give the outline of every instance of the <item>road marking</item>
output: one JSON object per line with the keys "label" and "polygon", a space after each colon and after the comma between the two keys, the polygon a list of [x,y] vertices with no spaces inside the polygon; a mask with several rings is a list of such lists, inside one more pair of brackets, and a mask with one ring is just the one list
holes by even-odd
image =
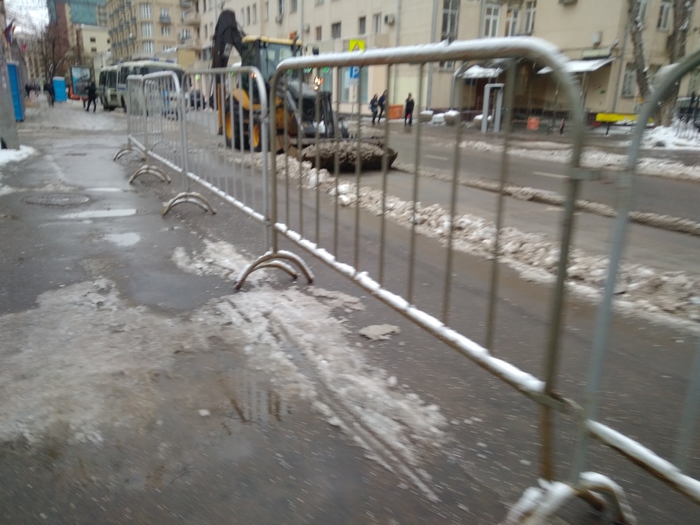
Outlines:
{"label": "road marking", "polygon": [[444,156],[439,156],[427,154],[425,154],[424,157],[436,160],[440,160],[445,161],[449,160],[449,158]]}
{"label": "road marking", "polygon": [[535,171],[531,172],[535,175],[543,176],[546,177],[562,179],[567,178],[565,175],[556,174],[543,172]]}

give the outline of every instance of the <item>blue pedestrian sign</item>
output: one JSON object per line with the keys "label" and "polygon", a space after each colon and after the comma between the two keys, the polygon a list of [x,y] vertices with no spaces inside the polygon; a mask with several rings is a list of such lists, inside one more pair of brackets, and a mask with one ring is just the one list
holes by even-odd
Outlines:
{"label": "blue pedestrian sign", "polygon": [[349,68],[349,76],[350,84],[353,85],[357,84],[359,80],[360,74],[360,67],[358,66],[353,66]]}

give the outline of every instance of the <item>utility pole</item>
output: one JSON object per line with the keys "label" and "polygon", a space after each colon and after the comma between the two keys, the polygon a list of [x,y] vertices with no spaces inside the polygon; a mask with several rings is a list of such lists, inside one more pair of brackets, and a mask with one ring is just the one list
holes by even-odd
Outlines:
{"label": "utility pole", "polygon": [[[4,36],[0,36],[0,138],[4,144],[8,149],[19,149],[19,142],[16,121],[14,115],[14,110],[5,53],[5,47]],[[7,26],[5,6],[4,0],[0,0],[0,24],[3,30]]]}

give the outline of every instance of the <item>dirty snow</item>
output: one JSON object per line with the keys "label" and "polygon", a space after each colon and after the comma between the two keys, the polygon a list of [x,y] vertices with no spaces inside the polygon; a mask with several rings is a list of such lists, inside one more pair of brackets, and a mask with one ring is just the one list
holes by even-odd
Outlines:
{"label": "dirty snow", "polygon": [[397,334],[401,333],[399,327],[394,325],[383,324],[381,325],[373,325],[365,327],[359,330],[359,334],[366,338],[374,341],[381,340],[389,340],[391,335]]}
{"label": "dirty snow", "polygon": [[12,162],[19,162],[27,158],[35,153],[37,151],[35,149],[28,146],[20,145],[20,149],[16,150],[6,149],[0,149],[0,168],[3,166]]}
{"label": "dirty snow", "polygon": [[[135,307],[123,300],[112,282],[102,279],[68,286],[41,294],[36,309],[0,316],[0,399],[0,442],[22,438],[35,442],[50,433],[67,434],[69,441],[102,443],[102,431],[114,427],[134,428],[153,417],[157,403],[152,387],[153,374],[158,374],[169,368],[174,352],[183,348],[201,349],[207,344],[185,319],[173,321],[142,307]],[[223,322],[204,311],[195,313],[195,318],[202,318],[217,329],[217,336],[234,341],[238,335],[219,331]],[[78,323],[67,323],[66,319],[79,319]]]}
{"label": "dirty snow", "polygon": [[[292,393],[310,401],[329,423],[342,429],[367,450],[370,457],[377,458],[391,470],[408,476],[415,485],[425,491],[415,474],[406,473],[420,463],[421,447],[434,447],[445,439],[443,428],[447,426],[447,420],[436,407],[426,404],[416,394],[409,395],[397,387],[398,379],[369,364],[362,349],[350,343],[348,339],[352,334],[348,327],[332,315],[335,309],[358,310],[362,307],[356,297],[312,287],[309,294],[293,288],[284,291],[274,290],[267,286],[261,272],[255,272],[258,278],[251,290],[227,298],[228,305],[223,304],[218,307],[222,315],[229,318],[234,328],[240,328],[253,339],[267,344],[269,350],[258,348],[250,352],[253,366],[272,375],[274,383],[281,386],[283,392]],[[182,249],[177,249],[173,257],[180,268],[198,275],[208,274],[229,276],[250,262],[229,243],[208,241],[202,253],[188,254]],[[302,374],[299,359],[312,367],[317,384]],[[318,399],[320,389],[332,393],[332,402],[321,403]],[[289,349],[278,348],[280,340],[294,343]],[[381,443],[376,443],[376,436],[381,436]]]}
{"label": "dirty snow", "polygon": [[[642,264],[622,264],[618,282],[617,310],[626,315],[634,315],[658,322],[674,323],[680,328],[700,330],[700,276],[679,272],[661,271]],[[456,216],[452,224],[448,211],[436,204],[428,206],[417,203],[415,215],[413,203],[387,194],[385,201],[386,216],[400,225],[410,227],[415,223],[417,233],[446,242],[451,228],[455,249],[490,259],[494,246],[495,224],[480,217],[466,213]],[[515,228],[509,227],[501,230],[499,253],[502,262],[515,269],[527,280],[544,283],[554,283],[560,244],[541,234],[523,232]],[[607,257],[590,255],[577,248],[570,252],[568,283],[571,291],[583,298],[595,301],[599,300],[608,265]],[[354,206],[357,200],[357,188],[353,182],[336,183],[335,179],[326,169],[316,170],[304,161],[300,167],[297,160],[280,155],[277,159],[278,174],[284,176],[285,162],[289,162],[289,179],[299,179],[299,172],[303,173],[303,183],[306,188],[315,189],[318,185],[324,193],[335,196],[337,183],[338,203],[343,206]],[[379,217],[382,212],[382,191],[362,186],[359,190],[361,207]]]}
{"label": "dirty snow", "polygon": [[694,128],[685,130],[682,123],[676,122],[673,126],[667,127],[661,126],[645,131],[642,142],[643,148],[666,149],[685,149],[700,150],[700,138]]}
{"label": "dirty snow", "polygon": [[[689,166],[675,161],[652,158],[640,158],[638,165],[638,173],[645,175],[681,180],[700,181],[700,165]],[[528,147],[509,147],[508,151],[511,156],[562,163],[569,163],[571,159],[571,147],[546,148],[542,145],[532,148],[528,142]],[[581,162],[582,166],[593,169],[622,169],[626,166],[627,155],[604,152],[587,147],[582,154]],[[483,141],[467,140],[460,144],[461,148],[483,151],[501,152],[504,148],[498,144],[493,144]]]}

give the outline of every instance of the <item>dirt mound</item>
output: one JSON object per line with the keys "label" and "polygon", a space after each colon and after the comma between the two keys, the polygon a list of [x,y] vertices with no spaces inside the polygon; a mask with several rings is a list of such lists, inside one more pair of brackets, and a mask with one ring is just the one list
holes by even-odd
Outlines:
{"label": "dirt mound", "polygon": [[[310,146],[302,151],[302,161],[307,161],[319,169],[327,169],[330,173],[334,172],[334,158],[337,151],[339,162],[339,168],[341,172],[355,172],[358,144],[349,140],[344,142],[329,142]],[[376,170],[382,169],[382,161],[384,154],[383,148],[375,144],[361,143],[360,150],[361,166],[363,171]],[[399,154],[391,148],[387,148],[387,159],[389,169]],[[316,166],[317,151],[320,165]]]}

